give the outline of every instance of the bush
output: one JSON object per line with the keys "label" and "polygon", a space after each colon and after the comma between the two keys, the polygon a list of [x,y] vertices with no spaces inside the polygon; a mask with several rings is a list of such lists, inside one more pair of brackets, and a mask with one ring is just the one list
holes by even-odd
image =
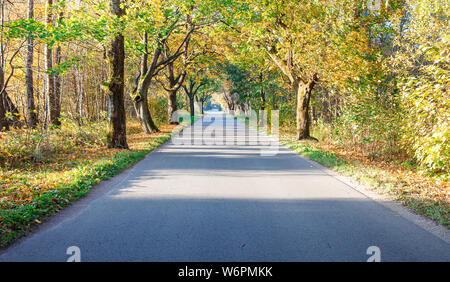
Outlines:
{"label": "bush", "polygon": [[404,111],[402,126],[402,137],[403,145],[417,160],[422,167],[426,170],[435,173],[450,171],[450,100],[447,95],[445,85],[450,85],[450,80],[448,75],[438,75],[441,70],[437,67],[433,66],[427,70],[435,72],[431,79],[411,77],[403,84],[402,98]]}
{"label": "bush", "polygon": [[450,97],[448,93],[450,82],[449,64],[450,54],[450,37],[448,33],[450,12],[447,1],[418,0],[410,8],[409,15],[408,31],[396,41],[397,47],[401,52],[394,53],[394,62],[400,67],[399,78],[400,101],[403,115],[400,127],[402,135],[402,145],[416,160],[423,169],[430,173],[447,175],[450,170]]}
{"label": "bush", "polygon": [[59,152],[66,152],[82,147],[96,147],[106,145],[106,122],[92,122],[86,123],[82,126],[78,126],[76,122],[65,117],[61,117],[61,127],[54,127],[47,129],[42,128],[34,129],[25,128],[15,129],[1,134],[0,145],[0,164],[2,167],[11,168],[19,167],[27,163],[39,163],[52,158],[52,155]]}
{"label": "bush", "polygon": [[400,119],[397,113],[399,110],[395,98],[388,95],[381,97],[374,94],[374,90],[367,89],[366,91],[353,91],[357,93],[347,93],[346,101],[341,103],[339,115],[334,117],[327,123],[321,118],[315,121],[312,128],[312,135],[319,139],[328,143],[358,152],[370,158],[378,158],[389,160],[397,157],[403,153],[399,145],[399,131],[398,131]]}

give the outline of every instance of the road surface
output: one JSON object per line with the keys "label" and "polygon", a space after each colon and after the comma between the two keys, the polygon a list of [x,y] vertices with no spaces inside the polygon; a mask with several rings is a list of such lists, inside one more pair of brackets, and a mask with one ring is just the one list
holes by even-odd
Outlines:
{"label": "road surface", "polygon": [[[82,261],[366,261],[370,256],[366,252],[370,246],[379,247],[382,261],[450,261],[450,245],[422,228],[335,178],[285,147],[280,147],[277,154],[261,154],[269,146],[251,143],[257,132],[219,113],[206,116],[203,124],[199,121],[194,128],[185,128],[183,135],[162,146],[132,168],[94,188],[86,197],[54,217],[40,229],[2,253],[0,261],[65,261],[70,257],[66,252],[69,246],[79,247]],[[198,144],[199,138],[189,138],[191,132],[215,132],[208,138],[204,137],[209,145]],[[223,136],[221,128],[224,123],[235,130],[234,136]],[[179,144],[189,139],[194,140],[197,144]]]}

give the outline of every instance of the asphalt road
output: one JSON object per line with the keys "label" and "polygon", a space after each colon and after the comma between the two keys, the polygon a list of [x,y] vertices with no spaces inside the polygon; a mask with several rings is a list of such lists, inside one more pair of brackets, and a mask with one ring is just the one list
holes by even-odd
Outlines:
{"label": "asphalt road", "polygon": [[[337,179],[285,147],[280,147],[277,155],[263,150],[275,144],[255,144],[257,133],[230,118],[217,114],[207,116],[203,124],[199,121],[194,128],[184,129],[183,134],[150,154],[131,169],[93,189],[86,197],[54,217],[40,229],[2,253],[0,261],[65,261],[70,257],[66,253],[68,247],[76,246],[80,249],[82,261],[365,261],[371,256],[366,253],[369,246],[377,246],[381,252],[381,261],[450,261],[450,245],[429,232]],[[202,132],[213,137],[203,137],[210,145],[201,144],[202,138],[191,138],[191,132]],[[224,136],[221,127],[224,123],[236,133]],[[179,144],[192,139],[196,144]],[[262,141],[272,140],[262,135]]]}

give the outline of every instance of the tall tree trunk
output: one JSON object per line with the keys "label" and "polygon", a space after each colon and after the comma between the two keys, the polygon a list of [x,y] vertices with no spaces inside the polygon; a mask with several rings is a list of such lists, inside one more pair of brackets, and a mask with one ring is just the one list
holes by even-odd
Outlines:
{"label": "tall tree trunk", "polygon": [[195,96],[196,103],[201,103],[199,104],[200,108],[200,114],[203,115],[204,113],[203,104],[204,106],[204,101],[201,97],[199,100],[198,96]]}
{"label": "tall tree trunk", "polygon": [[201,84],[196,86],[196,82],[194,81],[190,78],[189,81],[188,86],[184,85],[182,86],[185,93],[186,101],[186,102],[189,106],[189,109],[191,118],[192,120],[195,115],[195,101],[196,99],[198,103],[198,97],[196,94]]}
{"label": "tall tree trunk", "polygon": [[[3,102],[3,97],[5,93],[5,92],[1,93],[0,92],[1,97],[0,98],[0,131],[5,131],[9,130],[9,124],[8,120],[6,116],[6,108],[4,103]],[[1,77],[5,76],[3,74],[3,68],[0,68],[0,85],[0,89],[3,89],[4,85],[3,81],[1,78]]]}
{"label": "tall tree trunk", "polygon": [[[0,91],[3,90],[0,94],[0,103],[2,108],[0,115],[0,119],[4,121],[2,121],[3,126],[0,128],[0,132],[3,128],[8,131],[10,125],[17,127],[21,126],[19,119],[19,112],[17,108],[6,92],[4,67],[0,67]],[[6,113],[11,113],[11,118],[6,117]],[[1,112],[5,112],[2,116]],[[4,124],[6,121],[7,125]]]}
{"label": "tall tree trunk", "polygon": [[[7,82],[5,79],[6,62],[5,53],[5,49],[3,43],[4,27],[5,15],[4,11],[5,7],[5,0],[1,0],[0,5],[0,20],[1,24],[0,39],[0,69],[1,67],[0,76],[0,101],[1,105],[0,116],[0,130],[8,130],[11,123],[13,126],[20,127],[20,122],[18,116],[19,116],[19,112],[17,108],[7,94],[6,90]],[[12,114],[11,118],[6,117],[7,112]],[[12,66],[11,72],[15,71],[13,66]]]}
{"label": "tall tree trunk", "polygon": [[[111,118],[109,128],[109,142],[108,147],[113,148],[121,148],[128,149],[126,138],[126,119],[124,103],[124,62],[125,58],[124,39],[123,35],[120,32],[112,41],[108,54],[109,64],[109,72],[110,78],[108,88],[112,109]],[[121,3],[121,0],[110,0],[110,7],[111,13],[119,17],[124,16],[124,10],[120,7]]]}
{"label": "tall tree trunk", "polygon": [[176,93],[177,95],[177,90],[172,90],[168,91],[168,120],[170,124],[177,124],[179,123],[178,120],[174,120],[174,114],[177,110],[177,104],[176,102],[177,98]]}
{"label": "tall tree trunk", "polygon": [[148,90],[145,90],[141,88],[142,89],[138,90],[139,96],[140,94],[139,99],[134,99],[134,104],[137,115],[144,133],[149,134],[153,133],[154,132],[159,132],[158,128],[154,122],[149,109],[148,104]]}
{"label": "tall tree trunk", "polygon": [[[46,69],[47,72],[46,77],[46,91],[45,95],[47,107],[47,122],[52,124],[58,126],[60,125],[59,116],[57,109],[58,106],[55,91],[55,75],[51,71],[53,67],[53,52],[52,47],[48,44],[45,45]],[[47,0],[46,17],[47,25],[53,25],[53,15],[51,11],[51,7],[53,4],[53,0]]]}
{"label": "tall tree trunk", "polygon": [[[178,110],[176,100],[177,102],[177,93],[178,89],[182,86],[185,80],[187,72],[186,71],[188,59],[188,48],[190,40],[193,25],[189,14],[185,17],[187,17],[186,32],[186,39],[184,43],[183,65],[180,73],[176,77],[174,71],[174,61],[167,64],[167,68],[169,85],[168,93],[168,121],[172,124],[178,124],[178,120],[174,120],[174,113]],[[165,53],[164,57],[168,58],[169,54]]]}
{"label": "tall tree trunk", "polygon": [[315,74],[312,79],[305,83],[301,81],[297,84],[294,85],[294,89],[296,93],[297,97],[297,140],[308,139],[315,139],[310,136],[310,124],[311,122],[309,113],[309,109],[311,94],[314,87],[317,81],[317,77]]}
{"label": "tall tree trunk", "polygon": [[0,19],[1,23],[0,44],[0,52],[1,54],[0,63],[0,115],[0,131],[7,130],[9,130],[9,124],[6,115],[7,110],[4,102],[4,98],[6,94],[6,91],[1,91],[4,87],[4,64],[5,60],[4,55],[3,36],[4,18],[4,10],[5,0],[1,0],[0,4],[1,4],[0,10],[1,8]]}
{"label": "tall tree trunk", "polygon": [[169,87],[166,91],[168,95],[168,120],[170,124],[178,124],[179,122],[174,115],[177,110],[178,110],[177,101],[177,93],[180,86],[181,88],[182,82],[185,79],[179,80],[175,79],[175,77],[173,71],[173,63],[169,64],[168,63],[169,75]]}
{"label": "tall tree trunk", "polygon": [[76,113],[76,118],[80,127],[83,123],[83,116],[84,118],[83,109],[84,98],[83,93],[83,82],[79,71],[78,68],[75,75],[74,73],[75,83],[76,81],[75,89],[77,94]]}
{"label": "tall tree trunk", "polygon": [[3,103],[0,103],[0,131],[7,131],[9,128],[8,121],[5,114],[6,114],[6,112],[3,106]]}
{"label": "tall tree trunk", "polygon": [[[59,72],[55,74],[54,79],[54,89],[55,109],[54,109],[56,117],[60,117],[61,113],[61,99],[62,91],[61,93],[62,85],[62,76]],[[57,46],[55,50],[55,65],[59,65],[61,62],[61,46]],[[59,19],[62,20],[64,15],[63,16],[63,12],[62,11],[59,15]],[[57,4],[59,1],[61,0],[57,0]]]}
{"label": "tall tree trunk", "polygon": [[271,103],[272,105],[272,109],[277,110],[278,108],[277,101],[276,97],[277,97],[276,95],[272,95]]}
{"label": "tall tree trunk", "polygon": [[194,97],[188,96],[189,98],[189,104],[190,112],[190,116],[193,117],[195,116],[195,108]]}
{"label": "tall tree trunk", "polygon": [[[143,76],[147,75],[148,69],[148,36],[147,32],[144,32],[143,40],[144,48],[144,53],[141,59],[141,67],[140,74],[136,82],[136,88],[134,97],[133,101],[136,112],[137,115],[144,133],[149,134],[153,132],[159,132],[159,130],[152,118],[148,105],[148,86],[143,84],[140,80],[143,80]],[[138,95],[135,94],[138,93]]]}
{"label": "tall tree trunk", "polygon": [[[27,47],[26,71],[26,87],[27,105],[28,123],[28,127],[33,128],[37,127],[37,114],[35,106],[33,80],[33,60],[34,42],[32,38],[28,38]],[[34,18],[34,0],[28,0],[28,19],[31,20]]]}
{"label": "tall tree trunk", "polygon": [[266,105],[265,94],[263,84],[263,74],[261,71],[259,76],[260,84],[260,100],[261,104],[260,109],[258,114],[259,126],[260,128],[264,127],[265,119],[264,120],[265,115],[264,110],[265,112],[265,103]]}
{"label": "tall tree trunk", "polygon": [[265,93],[263,85],[263,74],[261,71],[259,76],[260,82],[260,94],[261,106],[261,110],[265,110],[266,99],[265,98]]}

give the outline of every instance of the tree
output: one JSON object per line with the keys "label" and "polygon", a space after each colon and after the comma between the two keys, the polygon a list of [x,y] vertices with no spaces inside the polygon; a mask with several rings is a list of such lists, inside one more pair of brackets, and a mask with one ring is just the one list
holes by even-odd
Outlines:
{"label": "tree", "polygon": [[[188,81],[188,85],[183,85],[183,88],[187,97],[188,97],[189,101],[190,114],[191,118],[195,116],[195,104],[194,102],[197,97],[197,93],[200,88],[201,87],[205,85],[205,82],[196,82],[193,78],[189,78]],[[204,100],[201,104],[203,105]]]}
{"label": "tree", "polygon": [[[207,28],[213,26],[217,21],[214,15],[205,4],[207,1],[199,1],[194,4],[188,3],[185,12],[184,31],[180,30],[178,36],[175,36],[165,42],[165,47],[162,53],[163,58],[167,59],[174,56],[176,50],[181,50],[182,55],[167,63],[166,67],[161,73],[157,80],[167,93],[168,101],[168,118],[170,123],[178,123],[173,119],[173,115],[177,109],[177,92],[183,85],[188,74],[196,72],[200,65],[205,65],[203,61],[207,61],[212,52],[210,46],[210,39],[206,32]],[[177,45],[177,42],[181,42],[183,45]],[[174,46],[178,46],[178,49],[173,49]]]}
{"label": "tree", "polygon": [[[55,108],[54,110],[55,114],[54,115],[58,117],[61,115],[61,110],[62,88],[62,81],[63,79],[62,74],[59,70],[54,73],[54,104]],[[54,66],[58,66],[60,65],[62,61],[62,57],[61,55],[62,49],[60,44],[59,43],[55,50],[54,59]],[[58,26],[62,23],[64,16],[64,12],[65,11],[61,10],[58,16],[58,21],[57,26],[60,27]],[[61,3],[59,2],[65,3],[61,1],[63,0],[56,0],[56,3]],[[59,119],[58,119],[58,123],[55,124],[59,125],[60,124]]]}
{"label": "tree", "polygon": [[[144,132],[149,134],[158,130],[152,119],[150,111],[148,108],[148,92],[153,78],[182,55],[185,49],[185,45],[189,42],[191,34],[194,30],[190,29],[183,34],[179,42],[174,43],[177,47],[171,54],[167,54],[168,42],[176,33],[180,33],[185,24],[180,20],[182,15],[179,7],[184,7],[182,3],[175,3],[167,3],[164,8],[157,5],[153,6],[146,4],[142,6],[138,5],[134,5],[128,16],[133,18],[132,27],[136,29],[138,34],[142,34],[142,39],[141,44],[137,44],[135,50],[140,50],[139,54],[140,58],[140,67],[131,96],[132,96],[135,108]],[[171,4],[180,4],[178,8],[174,8]],[[172,104],[168,109],[173,109]]]}
{"label": "tree", "polygon": [[211,92],[217,90],[217,83],[214,81],[220,77],[217,73],[217,69],[212,67],[220,60],[214,56],[218,55],[214,50],[213,42],[208,42],[208,37],[205,32],[195,34],[195,35],[191,41],[191,51],[188,58],[186,61],[184,68],[187,74],[187,82],[182,85],[188,101],[191,117],[195,116],[195,102],[200,103],[201,110],[201,114],[203,114],[203,105],[210,96]]}
{"label": "tree", "polygon": [[395,130],[400,133],[402,147],[419,163],[421,167],[431,172],[440,173],[450,170],[450,98],[449,94],[450,76],[449,60],[450,56],[450,36],[448,32],[450,25],[448,19],[450,15],[450,3],[446,1],[417,0],[419,1],[406,1],[407,5],[401,15],[391,15],[390,18],[397,30],[390,58],[385,63],[388,70],[395,70],[396,84],[398,93],[398,101],[401,110],[400,115],[401,119],[400,127]]}
{"label": "tree", "polygon": [[316,84],[322,81],[339,84],[358,76],[359,69],[364,71],[363,53],[368,51],[368,46],[360,43],[367,42],[366,34],[360,24],[359,12],[365,4],[360,1],[321,1],[311,0],[307,1],[283,0],[268,1],[262,0],[241,0],[232,2],[233,8],[241,11],[236,17],[229,14],[229,7],[223,11],[224,19],[223,23],[232,31],[238,33],[241,40],[249,48],[269,58],[285,77],[296,98],[297,139],[310,139],[310,122],[309,109],[312,92]]}
{"label": "tree", "polygon": [[[9,129],[9,126],[8,121],[6,115],[6,110],[4,106],[3,99],[1,99],[0,102],[0,131],[7,130]],[[1,70],[0,68],[0,72],[4,72]],[[2,74],[3,73],[0,73],[0,77]],[[1,87],[2,87],[1,83],[0,86]],[[3,97],[3,92],[2,95]]]}
{"label": "tree", "polygon": [[[149,133],[158,130],[152,120],[148,106],[148,102],[147,98],[148,92],[152,78],[156,76],[159,72],[165,68],[173,71],[173,63],[182,53],[183,47],[189,39],[188,35],[173,54],[168,54],[166,50],[167,46],[166,42],[168,38],[160,38],[157,43],[155,48],[150,66],[147,66],[147,55],[143,55],[141,62],[141,69],[134,92],[134,97],[135,107],[137,110],[144,132]],[[169,91],[169,120],[171,120],[172,114],[176,109],[176,93],[181,85],[181,84],[184,79],[184,75],[180,76],[175,79],[175,76],[172,71],[172,83],[170,87],[167,91]],[[175,92],[175,96],[173,96],[174,90]]]}
{"label": "tree", "polygon": [[[140,77],[142,75],[146,77],[152,77],[153,73],[148,73],[149,69],[148,66],[148,36],[147,32],[144,32],[143,40],[144,48],[144,52],[141,59],[141,69],[138,77],[136,80],[136,86],[133,92],[134,98],[133,100],[136,112],[140,121],[142,128],[145,133],[149,134],[153,132],[158,132],[159,130],[153,120],[150,111],[148,107],[148,101],[147,97],[148,93],[148,86],[143,86],[145,85],[139,83]],[[159,52],[155,49],[154,56],[159,56]],[[157,58],[153,58],[151,67],[155,68],[153,61],[158,59]],[[152,72],[155,70],[149,70]]]}
{"label": "tree", "polygon": [[215,78],[213,77],[205,77],[201,79],[203,84],[199,89],[199,90],[195,96],[196,102],[199,103],[201,114],[204,114],[204,105],[207,101],[211,99],[213,93],[218,90],[219,86]]}
{"label": "tree", "polygon": [[[23,41],[15,50],[9,59],[8,62],[10,69],[10,73],[6,79],[5,79],[7,55],[6,51],[7,47],[4,43],[4,33],[5,11],[5,0],[1,0],[0,5],[0,18],[1,32],[0,45],[0,105],[0,131],[4,130],[8,130],[10,125],[16,126],[16,127],[20,126],[19,111],[10,98],[6,90],[11,78],[13,77],[16,68],[13,64],[13,61],[20,51],[24,43]],[[9,116],[5,115],[9,112]]]}
{"label": "tree", "polygon": [[199,103],[200,109],[200,114],[204,114],[205,103],[211,98],[211,93],[209,93],[206,91],[200,91],[198,95],[195,96],[196,102]]}
{"label": "tree", "polygon": [[[34,96],[33,73],[33,64],[34,42],[33,37],[29,36],[27,44],[27,52],[26,69],[26,73],[25,77],[26,83],[27,108],[28,120],[27,120],[29,128],[35,128],[38,122],[36,109],[35,104]],[[28,0],[28,19],[33,21],[34,17],[34,0]]]}
{"label": "tree", "polygon": [[187,73],[187,68],[190,63],[190,60],[195,57],[193,47],[189,52],[189,43],[190,43],[192,34],[196,28],[189,13],[186,17],[186,30],[182,45],[179,46],[175,54],[181,51],[183,60],[178,67],[178,73],[175,69],[177,60],[169,60],[169,58],[174,56],[170,48],[170,42],[166,40],[162,56],[168,62],[162,75],[166,78],[166,82],[159,80],[158,81],[167,93],[168,101],[168,121],[172,124],[176,124],[179,122],[174,119],[174,115],[177,110],[177,93],[184,83]]}
{"label": "tree", "polygon": [[6,95],[6,89],[4,79],[4,66],[5,56],[3,40],[4,17],[5,0],[1,0],[1,29],[2,27],[1,33],[2,39],[1,37],[0,46],[1,57],[0,64],[0,91],[1,89],[0,96],[0,131],[9,129],[9,125],[8,120],[6,116],[7,109],[4,96]]}
{"label": "tree", "polygon": [[[107,55],[109,62],[109,72],[108,93],[112,109],[109,130],[109,138],[108,147],[113,148],[117,148],[128,149],[128,146],[126,136],[126,118],[124,104],[124,72],[125,54],[124,37],[121,30],[118,32],[113,39]],[[110,0],[110,12],[119,19],[125,15],[124,9],[121,6],[121,0]]]}

